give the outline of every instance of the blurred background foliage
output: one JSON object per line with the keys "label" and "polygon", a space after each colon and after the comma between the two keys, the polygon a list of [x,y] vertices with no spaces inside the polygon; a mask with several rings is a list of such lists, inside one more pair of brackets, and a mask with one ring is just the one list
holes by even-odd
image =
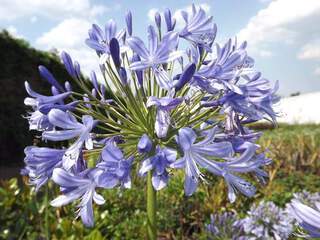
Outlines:
{"label": "blurred background foliage", "polygon": [[[228,203],[226,187],[222,179],[207,175],[207,184],[202,184],[196,193],[191,197],[185,197],[183,190],[183,172],[177,172],[166,189],[158,192],[158,219],[160,231],[159,239],[206,239],[205,224],[209,222],[210,214],[233,210],[237,211],[240,216],[244,216],[252,204],[261,200],[272,201],[279,206],[283,207],[292,197],[293,193],[305,190],[312,192],[320,192],[320,127],[316,125],[282,125],[274,129],[263,123],[252,127],[265,132],[259,142],[273,160],[273,164],[268,169],[270,177],[269,182],[264,186],[257,186],[258,191],[255,197],[251,199],[239,195],[236,202],[232,204]],[[27,180],[19,177],[0,181],[0,239],[96,239],[145,239],[146,225],[145,200],[145,180],[134,176],[132,189],[128,190],[115,189],[102,191],[106,202],[103,206],[95,206],[95,227],[90,229],[83,227],[81,221],[73,219],[77,216],[75,205],[58,208],[54,208],[49,205],[49,201],[58,196],[59,190],[51,184],[43,188],[37,193],[27,184]],[[0,179],[6,177],[7,167],[11,166],[16,169],[15,175],[23,164],[23,151],[24,147],[33,143],[33,136],[28,130],[28,123],[21,117],[27,113],[22,102],[26,95],[23,83],[27,79],[33,88],[44,94],[48,94],[49,85],[39,77],[37,66],[42,64],[55,73],[56,78],[62,81],[70,80],[66,72],[55,53],[41,52],[30,47],[27,42],[13,38],[4,30],[0,35],[0,55],[2,60],[0,64],[0,88],[6,93],[0,95],[0,122],[1,126],[0,143]]]}

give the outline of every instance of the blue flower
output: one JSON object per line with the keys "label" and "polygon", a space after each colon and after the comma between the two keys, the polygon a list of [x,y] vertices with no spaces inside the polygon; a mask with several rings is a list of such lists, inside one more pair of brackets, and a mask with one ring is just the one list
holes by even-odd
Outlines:
{"label": "blue flower", "polygon": [[292,201],[291,206],[292,212],[299,224],[304,230],[308,232],[309,236],[306,237],[316,238],[320,238],[320,204],[319,202],[315,204],[317,208],[317,210],[310,207],[297,201]]}
{"label": "blue flower", "polygon": [[124,45],[123,38],[125,34],[125,30],[121,30],[121,31],[117,33],[117,28],[116,24],[114,20],[110,20],[106,23],[104,32],[98,25],[94,24],[93,24],[91,29],[89,31],[89,38],[85,41],[87,45],[101,54],[105,54],[109,55],[110,53],[109,43],[112,38],[116,38],[119,42],[122,47]]}
{"label": "blue flower", "polygon": [[148,29],[149,51],[146,47],[144,43],[140,38],[136,37],[132,37],[127,40],[127,42],[131,49],[140,56],[141,60],[133,62],[130,66],[131,70],[141,70],[150,67],[152,68],[156,76],[157,81],[160,87],[168,90],[172,88],[172,81],[169,77],[166,71],[164,71],[161,65],[162,64],[170,62],[182,56],[184,52],[176,50],[178,42],[178,34],[174,32],[169,32],[164,35],[160,43],[158,43],[158,39],[157,35],[153,26],[149,26]]}
{"label": "blue flower", "polygon": [[85,171],[78,175],[74,175],[61,168],[55,168],[52,175],[52,180],[62,188],[64,194],[51,201],[51,205],[55,207],[63,206],[72,202],[78,199],[82,199],[78,205],[79,209],[78,217],[79,215],[86,226],[91,227],[94,225],[94,218],[93,214],[92,201],[101,206],[105,202],[104,198],[95,191],[95,188],[98,187],[98,179],[103,170],[101,170],[96,168]]}
{"label": "blue flower", "polygon": [[153,186],[155,190],[160,190],[166,186],[168,182],[169,178],[169,175],[166,169],[167,168],[176,160],[177,153],[174,149],[164,147],[164,148],[157,146],[155,155],[149,158],[145,159],[142,163],[142,165],[139,171],[139,174],[143,176],[144,175],[149,171],[153,170],[152,181]]}
{"label": "blue flower", "polygon": [[193,3],[192,6],[192,14],[190,15],[185,11],[181,11],[181,14],[186,24],[184,28],[180,31],[179,36],[194,43],[199,46],[204,48],[211,53],[211,46],[215,39],[216,35],[217,29],[216,25],[212,23],[213,16],[207,17],[205,12],[200,6],[198,11]]}
{"label": "blue flower", "polygon": [[190,128],[183,128],[179,130],[176,140],[183,152],[183,157],[178,160],[170,166],[177,168],[185,168],[185,184],[184,182],[185,194],[188,196],[192,195],[196,189],[198,185],[199,178],[203,178],[202,174],[198,168],[198,164],[213,173],[221,175],[222,171],[214,162],[205,158],[204,156],[210,156],[210,158],[214,157],[219,158],[226,157],[230,157],[233,153],[232,145],[227,142],[222,142],[216,143],[212,141],[214,141],[215,129],[212,129],[205,139],[197,143],[195,143],[197,136],[195,132]]}
{"label": "blue flower", "polygon": [[[218,44],[216,45],[217,51],[217,57],[213,59],[205,65],[196,73],[194,78],[195,84],[208,92],[213,94],[217,93],[217,91],[225,89],[229,89],[237,93],[243,93],[236,84],[238,80],[238,76],[243,73],[244,69],[242,69],[244,63],[247,58],[247,54],[244,45],[242,45],[236,49],[232,44],[231,38],[222,48]],[[248,71],[245,69],[245,73]],[[251,73],[253,71],[250,69]]]}
{"label": "blue flower", "polygon": [[[31,97],[32,98],[28,97],[24,99],[24,104],[40,111],[44,113],[48,113],[51,109],[54,104],[59,103],[66,98],[72,93],[68,92],[67,92],[51,96],[47,96],[39,94],[33,91],[30,86],[28,82],[25,82],[25,87],[27,92]],[[61,105],[55,107],[64,109],[66,105],[61,104]]]}
{"label": "blue flower", "polygon": [[278,88],[278,84],[277,81],[275,85],[276,86],[272,87],[270,81],[262,77],[260,73],[258,73],[251,76],[245,76],[241,84],[236,87],[240,90],[238,91],[227,90],[218,100],[208,101],[203,103],[204,106],[222,106],[224,111],[227,115],[228,127],[231,131],[234,127],[239,128],[242,123],[239,119],[239,115],[247,118],[244,120],[248,122],[260,120],[267,116],[269,116],[273,122],[276,120],[277,113],[273,109],[273,105],[279,101],[279,97],[275,94]]}
{"label": "blue flower", "polygon": [[62,166],[62,158],[66,150],[54,149],[43,147],[30,146],[26,147],[24,151],[26,155],[24,161],[26,165],[25,169],[28,174],[30,180],[29,180],[32,185],[36,185],[36,191],[51,178],[52,173],[55,168]]}
{"label": "blue flower", "polygon": [[158,137],[162,138],[166,137],[170,124],[170,111],[180,104],[183,100],[183,98],[176,98],[166,97],[158,98],[151,96],[150,98],[149,96],[147,103],[147,107],[154,106],[158,107],[157,108],[156,120],[155,125],[155,131]]}
{"label": "blue flower", "polygon": [[[193,194],[198,185],[199,178],[204,178],[197,165],[204,168],[213,174],[224,177],[228,187],[228,196],[230,201],[234,202],[236,198],[235,191],[239,191],[243,194],[249,197],[253,196],[255,193],[255,187],[249,182],[234,174],[235,172],[239,173],[243,173],[255,171],[258,168],[263,164],[259,161],[253,161],[253,157],[257,147],[253,144],[248,145],[245,151],[238,157],[231,157],[234,153],[231,142],[215,142],[216,128],[213,128],[202,141],[195,143],[197,136],[195,132],[190,128],[183,128],[179,130],[176,140],[183,151],[184,154],[182,158],[172,164],[172,167],[179,168],[185,168],[185,194],[188,196]],[[225,159],[225,161],[217,161],[212,158],[219,159]]]}
{"label": "blue flower", "polygon": [[87,149],[92,149],[93,145],[92,138],[90,134],[91,130],[93,129],[97,122],[91,116],[87,115],[82,115],[82,123],[79,123],[73,115],[68,112],[64,112],[58,109],[52,109],[48,115],[49,120],[51,124],[64,130],[60,130],[44,131],[42,135],[43,139],[54,141],[60,141],[72,139],[78,137],[78,138],[66,151],[63,157],[63,168],[68,170],[76,164],[84,144]]}
{"label": "blue flower", "polygon": [[147,134],[144,134],[140,139],[138,143],[137,148],[140,153],[147,153],[151,151],[152,147],[152,142],[148,136]]}
{"label": "blue flower", "polygon": [[30,86],[28,82],[25,82],[25,86],[27,93],[31,96],[24,99],[24,104],[31,107],[34,111],[29,113],[29,115],[27,118],[29,122],[29,126],[30,130],[39,130],[39,131],[52,129],[52,125],[49,121],[47,116],[48,112],[52,109],[61,109],[62,111],[71,110],[76,106],[77,102],[72,102],[68,104],[63,104],[63,100],[69,96],[70,96],[71,92],[65,92],[60,94],[49,96],[42,95],[33,91]]}
{"label": "blue flower", "polygon": [[101,161],[97,165],[98,168],[103,170],[104,172],[100,175],[99,179],[99,183],[101,187],[108,188],[112,188],[119,184],[126,188],[131,188],[131,180],[130,173],[133,160],[133,155],[127,159],[124,158],[123,154],[119,148],[112,142],[114,141],[109,141],[103,149],[101,155]]}

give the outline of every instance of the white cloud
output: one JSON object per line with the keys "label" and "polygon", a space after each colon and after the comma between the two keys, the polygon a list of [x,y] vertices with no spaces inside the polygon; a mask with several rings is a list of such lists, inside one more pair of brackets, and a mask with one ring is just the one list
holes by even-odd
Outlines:
{"label": "white cloud", "polygon": [[318,40],[316,41],[310,42],[304,45],[301,49],[297,57],[302,60],[309,59],[320,59],[320,40]]}
{"label": "white cloud", "polygon": [[33,23],[37,22],[38,20],[37,16],[33,16],[30,18],[30,22]]}
{"label": "white cloud", "polygon": [[90,0],[25,0],[2,0],[0,7],[0,20],[8,20],[6,21],[14,20],[18,18],[37,16],[42,16],[47,17],[53,19],[62,19],[68,17],[75,16],[90,17],[94,17],[107,11],[109,9],[102,5],[92,4]]}
{"label": "white cloud", "polygon": [[159,11],[159,10],[155,8],[151,8],[151,10],[150,8],[147,14],[148,17],[150,21],[154,21],[154,19],[155,13]]}
{"label": "white cloud", "polygon": [[318,76],[320,76],[320,67],[316,67],[314,71],[314,74]]}
{"label": "white cloud", "polygon": [[273,1],[271,0],[259,0],[259,2],[263,3],[267,3]]}
{"label": "white cloud", "polygon": [[249,21],[245,28],[244,28],[239,32],[238,36],[240,40],[249,40],[249,46],[257,55],[261,51],[269,51],[270,46],[272,43],[295,44],[299,46],[303,45],[317,35],[319,36],[320,26],[318,23],[320,18],[320,0],[274,0],[265,8],[261,10],[253,17]]}
{"label": "white cloud", "polygon": [[260,50],[259,53],[260,56],[263,57],[267,58],[268,57],[272,57],[274,55],[271,51],[267,50]]}
{"label": "white cloud", "polygon": [[11,25],[10,27],[9,25],[6,29],[13,37],[18,38],[24,38],[24,36],[22,34],[18,33],[18,32],[17,28]]}
{"label": "white cloud", "polygon": [[84,19],[78,18],[68,18],[61,22],[56,26],[49,31],[43,34],[36,41],[36,45],[42,49],[47,50],[56,49],[59,51],[63,50],[69,53],[73,59],[79,62],[84,73],[88,75],[92,69],[93,70],[98,71],[98,65],[99,61],[95,51],[86,46],[85,42],[84,42],[87,37],[88,30],[91,26],[90,22]]}

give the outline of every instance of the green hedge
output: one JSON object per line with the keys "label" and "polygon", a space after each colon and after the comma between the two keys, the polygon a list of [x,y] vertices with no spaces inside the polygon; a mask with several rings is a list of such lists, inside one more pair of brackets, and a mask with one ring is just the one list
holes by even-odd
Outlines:
{"label": "green hedge", "polygon": [[23,160],[23,150],[26,145],[32,144],[33,135],[28,130],[28,126],[27,121],[22,117],[26,115],[26,109],[23,104],[26,93],[24,87],[24,81],[28,81],[35,90],[44,94],[49,94],[50,89],[50,85],[40,78],[38,71],[38,65],[45,65],[49,70],[53,72],[57,79],[64,81],[69,80],[69,76],[60,62],[56,54],[52,53],[43,52],[30,47],[26,41],[19,39],[15,39],[5,30],[0,33],[0,54],[1,58],[0,65],[0,87],[1,91],[0,98],[0,124],[1,128],[0,141],[0,166],[10,166],[21,165]]}

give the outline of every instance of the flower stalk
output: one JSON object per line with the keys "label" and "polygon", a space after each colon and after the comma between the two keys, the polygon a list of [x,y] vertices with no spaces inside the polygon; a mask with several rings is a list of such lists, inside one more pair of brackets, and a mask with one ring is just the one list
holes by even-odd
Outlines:
{"label": "flower stalk", "polygon": [[153,188],[152,183],[152,175],[151,171],[148,172],[147,181],[147,229],[148,239],[151,240],[156,240],[157,238],[157,231],[156,212],[157,205],[156,194],[156,190]]}

